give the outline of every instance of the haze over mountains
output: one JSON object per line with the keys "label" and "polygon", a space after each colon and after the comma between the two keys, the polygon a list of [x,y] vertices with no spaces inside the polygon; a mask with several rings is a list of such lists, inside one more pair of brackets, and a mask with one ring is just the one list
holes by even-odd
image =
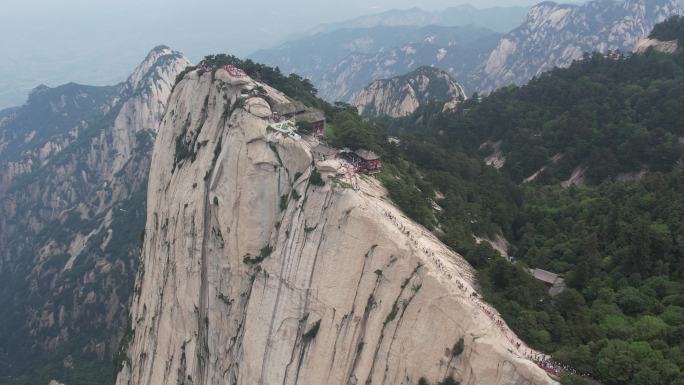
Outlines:
{"label": "haze over mountains", "polygon": [[[463,22],[463,15],[416,10],[396,11],[318,27],[308,35],[259,53],[283,71],[228,55],[210,55],[198,65],[166,45],[152,49],[125,82],[104,86],[67,85],[34,87],[25,105],[0,110],[0,350],[0,385],[46,385],[51,378],[70,385],[232,384],[449,384],[464,383],[558,385],[559,366],[537,352],[550,353],[565,364],[608,385],[667,385],[684,383],[684,200],[684,96],[684,18],[657,25],[650,40],[643,40],[656,22],[683,11],[675,0],[627,0],[623,2],[595,1],[576,7],[545,2],[530,9],[521,26],[507,33],[473,25],[448,25]],[[226,28],[241,8],[226,16],[208,3],[186,11],[216,28],[195,49],[240,40]],[[296,118],[301,136],[279,132],[272,124],[300,108],[327,121],[325,142],[306,133],[307,124]],[[460,7],[480,24],[513,23],[520,8],[474,10]],[[549,269],[567,280],[566,290],[555,297],[526,268]],[[373,177],[357,172],[364,161],[349,154],[377,155],[385,169]],[[589,51],[631,50],[638,45],[638,55],[583,55]],[[468,90],[496,90],[488,97],[467,99]],[[333,104],[317,98],[314,85],[329,99],[353,102]],[[265,27],[272,35],[286,30],[279,21]],[[31,65],[50,67],[41,61],[26,64],[25,80],[32,80]],[[97,48],[118,52],[115,45]]]}
{"label": "haze over mountains", "polygon": [[[103,0],[66,0],[58,2],[47,2],[40,0],[4,1],[0,7],[0,50],[4,57],[0,64],[0,108],[18,106],[24,102],[30,90],[40,84],[55,86],[69,82],[96,85],[109,85],[125,80],[131,70],[153,45],[166,44],[182,51],[192,60],[197,61],[210,52],[228,52],[243,56],[262,48],[267,48],[320,24],[335,22],[390,9],[406,9],[417,6],[413,0],[378,0],[370,4],[364,0],[350,0],[343,3],[298,0],[298,7],[293,7],[289,3],[272,1],[258,8],[247,2],[228,2],[221,0],[205,0],[194,6],[179,0],[122,0],[114,2]],[[426,9],[435,10],[452,6],[460,1],[424,0],[419,4]],[[527,0],[512,0],[509,5],[532,2]],[[493,6],[478,2],[477,7]]]}
{"label": "haze over mountains", "polygon": [[416,7],[409,9],[393,10],[372,15],[366,15],[349,20],[321,25],[307,31],[308,36],[320,33],[329,32],[340,29],[346,29],[401,26],[424,26],[428,25],[449,26],[461,26],[470,25],[487,28],[502,33],[508,32],[521,24],[529,7],[510,7],[476,8],[471,5],[462,5],[437,11],[426,11]]}
{"label": "haze over mountains", "polygon": [[[286,43],[274,49],[259,51],[252,55],[257,60],[277,66],[286,73],[296,72],[311,79],[326,100],[350,101],[370,81],[402,74],[424,65],[434,66],[445,70],[465,88],[467,93],[485,92],[509,84],[522,84],[538,74],[555,66],[567,66],[585,52],[619,50],[630,53],[638,41],[644,38],[656,23],[671,15],[681,13],[683,8],[677,0],[643,0],[607,1],[597,0],[581,5],[561,5],[551,2],[544,2],[532,7],[520,26],[505,35],[473,27],[427,27],[403,26],[343,29],[327,32]],[[342,45],[347,56],[339,60],[339,56],[325,54],[332,48],[322,42],[346,39]],[[404,40],[399,44],[383,38],[386,34]],[[368,23],[378,23],[371,18]],[[374,49],[365,50],[366,45]]]}
{"label": "haze over mountains", "polygon": [[130,76],[127,82],[112,86],[84,86],[71,83],[55,88],[41,87],[34,89],[26,105],[0,112],[0,237],[0,305],[4,310],[0,315],[0,383],[7,379],[40,381],[46,384],[55,370],[63,364],[76,369],[74,375],[89,381],[101,379],[118,345],[119,331],[126,318],[128,301],[136,272],[140,238],[144,228],[146,190],[151,152],[158,125],[177,74],[190,64],[183,55],[161,46],[154,49]]}
{"label": "haze over mountains", "polygon": [[485,60],[498,43],[501,35],[485,28],[468,26],[462,27],[429,26],[419,27],[385,27],[381,27],[341,30],[319,34],[312,37],[285,44],[276,49],[257,52],[253,55],[255,60],[277,66],[285,73],[293,71],[308,77],[317,87],[321,96],[330,101],[350,101],[358,92],[372,81],[406,73],[422,65],[439,65],[450,72],[451,76],[458,80],[468,89],[472,89],[471,84],[465,80],[480,63]]}

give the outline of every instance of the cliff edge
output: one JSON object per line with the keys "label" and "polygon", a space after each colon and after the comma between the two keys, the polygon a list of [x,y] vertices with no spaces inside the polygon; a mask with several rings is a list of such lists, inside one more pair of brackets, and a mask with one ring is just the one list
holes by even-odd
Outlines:
{"label": "cliff edge", "polygon": [[[433,383],[451,375],[463,384],[555,384],[552,378],[523,356],[531,352],[501,323],[494,322],[497,312],[473,296],[473,270],[462,258],[440,243],[434,236],[402,215],[375,180],[362,178],[346,179],[337,160],[318,161],[311,153],[311,143],[285,136],[268,128],[272,105],[291,102],[283,93],[246,77],[235,77],[221,69],[213,72],[191,71],[176,85],[161,125],[154,150],[149,182],[146,233],[128,330],[122,346],[117,384],[260,384],[416,384],[421,376]],[[464,344],[462,351],[456,346],[461,338]]]}

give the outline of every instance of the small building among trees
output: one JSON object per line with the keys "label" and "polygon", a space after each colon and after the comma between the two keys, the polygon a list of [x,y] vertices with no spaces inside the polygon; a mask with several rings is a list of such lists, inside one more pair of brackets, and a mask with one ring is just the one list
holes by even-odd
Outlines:
{"label": "small building among trees", "polygon": [[545,270],[539,269],[527,269],[533,277],[547,285],[549,288],[549,295],[555,296],[565,291],[567,287],[564,279],[557,274]]}
{"label": "small building among trees", "polygon": [[306,111],[295,116],[295,118],[298,123],[303,123],[309,126],[310,133],[318,138],[322,138],[325,136],[325,132],[326,122],[324,114],[320,111],[314,109],[310,109]]}
{"label": "small building among trees", "polygon": [[340,156],[347,160],[356,167],[357,171],[362,171],[370,175],[379,173],[382,169],[381,157],[372,151],[361,149],[354,151],[346,148],[340,151]]}
{"label": "small building among trees", "polygon": [[281,119],[287,119],[295,121],[300,131],[306,134],[312,134],[318,138],[323,138],[325,135],[326,121],[324,113],[317,109],[305,106],[303,103],[296,101],[295,102],[282,104],[274,107],[273,119],[277,121]]}

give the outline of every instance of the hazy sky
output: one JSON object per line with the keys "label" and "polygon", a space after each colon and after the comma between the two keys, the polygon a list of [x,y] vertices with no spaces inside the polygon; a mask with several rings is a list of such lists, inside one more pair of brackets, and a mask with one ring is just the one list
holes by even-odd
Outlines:
{"label": "hazy sky", "polygon": [[208,53],[227,52],[242,56],[282,41],[292,34],[308,30],[316,25],[392,9],[417,7],[433,10],[466,3],[481,7],[535,4],[534,0],[348,0],[341,1],[307,0],[280,1],[276,0],[216,0],[194,1],[166,0],[0,0],[0,76],[0,108],[20,102],[28,90],[42,83],[53,86],[69,81],[98,85],[115,83],[124,79],[151,48],[159,44],[165,44],[183,52],[195,62]]}
{"label": "hazy sky", "polygon": [[[295,32],[306,30],[318,24],[391,9],[417,7],[428,9],[437,9],[465,3],[470,3],[479,7],[534,4],[533,0],[348,0],[341,1],[303,0],[280,1],[276,0],[249,1],[221,0],[190,1],[168,0],[7,0],[0,2],[0,31],[4,32],[0,40],[0,45],[16,46],[5,40],[19,39],[24,44],[40,46],[44,44],[68,45],[82,41],[89,45],[94,37],[117,39],[115,35],[126,35],[132,30],[141,31],[132,44],[142,42],[153,45],[163,42],[170,45],[181,45],[193,57],[192,42],[201,30],[211,34],[223,30],[225,34],[217,36],[207,35],[206,39],[214,40],[217,47],[242,55],[271,44]],[[1,48],[3,53],[12,56],[12,52]],[[183,32],[187,32],[188,39],[183,38]]]}

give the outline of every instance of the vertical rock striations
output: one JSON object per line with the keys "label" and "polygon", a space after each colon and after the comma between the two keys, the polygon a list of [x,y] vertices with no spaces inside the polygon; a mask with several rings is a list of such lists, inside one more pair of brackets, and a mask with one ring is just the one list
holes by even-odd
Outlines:
{"label": "vertical rock striations", "polygon": [[[130,316],[130,326],[120,353],[117,385],[188,384],[236,384],[247,385],[298,384],[416,384],[421,376],[433,382],[451,374],[465,384],[554,384],[542,370],[519,356],[515,342],[510,342],[472,299],[472,270],[464,260],[437,241],[430,233],[409,221],[391,204],[375,181],[360,180],[358,191],[336,176],[336,161],[314,162],[307,142],[283,136],[267,128],[272,104],[288,103],[288,99],[277,90],[247,78],[232,78],[223,69],[212,73],[189,72],[175,87],[155,145],[149,181],[146,233]],[[463,337],[465,344],[462,354],[452,354],[453,346]],[[322,172],[325,185],[309,181],[313,172]]]}

